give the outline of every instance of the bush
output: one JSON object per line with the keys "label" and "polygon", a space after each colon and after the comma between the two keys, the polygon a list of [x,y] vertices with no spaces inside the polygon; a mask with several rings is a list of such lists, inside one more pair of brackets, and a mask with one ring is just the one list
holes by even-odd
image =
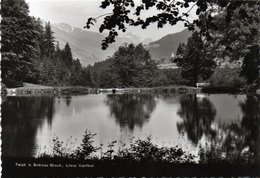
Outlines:
{"label": "bush", "polygon": [[86,130],[83,136],[82,142],[80,146],[76,148],[75,147],[75,143],[72,139],[72,137],[71,137],[65,142],[61,141],[56,135],[52,140],[52,147],[51,154],[46,153],[40,154],[40,157],[44,157],[63,158],[67,158],[84,159],[88,159],[93,158],[93,154],[100,148],[93,146],[93,138],[94,138],[96,134],[93,134],[87,130]]}
{"label": "bush", "polygon": [[239,68],[235,68],[225,67],[224,68],[218,67],[213,74],[209,80],[210,80],[210,87],[217,88],[227,88],[238,89],[246,85],[246,80],[245,78],[240,76],[240,70]]}
{"label": "bush", "polygon": [[[150,136],[143,140],[139,139],[135,140],[131,140],[130,147],[125,147],[125,145],[117,150],[113,149],[117,141],[112,141],[110,144],[109,142],[107,151],[103,152],[103,144],[98,147],[93,146],[93,139],[96,135],[86,130],[80,147],[75,148],[73,141],[70,140],[71,138],[65,143],[59,140],[57,136],[52,139],[53,146],[50,153],[44,153],[39,156],[41,158],[61,158],[79,160],[102,160],[133,161],[140,162],[144,161],[157,162],[180,163],[195,163],[195,156],[189,153],[185,152],[181,148],[177,146],[173,147],[169,147],[159,146],[152,143],[152,137]],[[100,158],[94,155],[100,149]]]}

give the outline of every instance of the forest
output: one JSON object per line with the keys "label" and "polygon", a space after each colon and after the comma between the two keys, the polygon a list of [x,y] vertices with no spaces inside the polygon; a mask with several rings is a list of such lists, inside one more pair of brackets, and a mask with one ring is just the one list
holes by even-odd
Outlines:
{"label": "forest", "polygon": [[2,55],[1,68],[2,66],[2,80],[5,85],[15,85],[19,82],[26,82],[51,86],[91,86],[91,78],[90,70],[82,66],[79,59],[73,59],[72,51],[68,42],[63,49],[60,49],[59,42],[55,40],[51,28],[50,21],[43,26],[41,19],[36,19],[29,15],[29,8],[27,3],[23,0],[15,1],[17,0],[5,0],[1,2],[2,7],[1,12],[2,18],[1,25],[2,37],[1,41],[2,45],[1,51]]}
{"label": "forest", "polygon": [[[255,86],[259,85],[259,45],[260,41],[259,36],[260,31],[259,24],[260,18],[259,3],[254,3],[244,2],[231,8],[232,3],[228,4],[211,4],[217,6],[209,6],[211,3],[206,3],[198,4],[202,1],[197,1],[198,11],[197,9],[198,20],[194,20],[192,24],[185,22],[185,26],[193,31],[192,36],[186,42],[179,45],[175,58],[171,60],[178,65],[178,69],[159,69],[157,65],[158,63],[152,59],[148,51],[144,48],[142,44],[122,44],[116,51],[113,56],[108,58],[104,61],[98,62],[91,66],[86,67],[82,66],[79,59],[74,59],[69,43],[67,43],[63,49],[60,49],[59,42],[54,37],[50,22],[43,25],[41,19],[37,19],[29,15],[29,5],[23,0],[5,0],[1,2],[2,7],[1,12],[2,18],[1,25],[2,37],[1,41],[2,45],[1,51],[2,55],[1,68],[2,66],[2,80],[4,84],[10,87],[17,83],[25,82],[50,86],[75,86],[100,87],[102,88],[113,87],[123,88],[128,87],[148,87],[178,85],[185,85],[196,86],[196,83],[203,82],[210,83],[212,87],[242,88],[246,86]],[[118,30],[126,31],[125,25],[141,26],[144,29],[152,23],[158,22],[158,28],[161,28],[168,22],[172,25],[182,20],[177,19],[178,12],[167,10],[174,7],[170,4],[157,2],[151,3],[144,1],[142,6],[137,6],[136,11],[137,16],[146,6],[146,9],[156,6],[158,10],[165,10],[167,13],[152,17],[148,17],[145,21],[138,20],[135,22],[127,16],[125,18],[113,19],[117,15],[122,15],[125,11],[129,15],[127,9],[128,5],[135,6],[130,1],[115,2],[104,0],[100,7],[104,9],[110,5],[114,5],[114,9],[118,8],[117,3],[121,4],[123,9],[111,15],[106,16],[103,23],[100,27],[100,32],[107,30],[109,35],[102,42],[102,49],[106,49],[115,39],[118,34],[115,28],[119,26]],[[239,61],[240,65],[235,67],[223,66],[222,63]],[[176,8],[183,6],[187,9],[192,1],[187,1],[183,4],[176,4]],[[97,19],[89,18],[86,27],[89,28]],[[168,17],[171,11],[173,18]],[[214,11],[215,15],[211,15]],[[175,19],[175,23],[171,20]]]}

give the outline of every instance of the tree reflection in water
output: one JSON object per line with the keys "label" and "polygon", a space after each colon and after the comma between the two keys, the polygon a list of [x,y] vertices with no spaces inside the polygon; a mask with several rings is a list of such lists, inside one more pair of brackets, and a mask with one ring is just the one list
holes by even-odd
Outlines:
{"label": "tree reflection in water", "polygon": [[128,127],[130,131],[134,130],[135,126],[142,128],[143,124],[149,120],[151,114],[154,110],[156,106],[156,102],[153,95],[149,94],[114,94],[110,95],[107,95],[106,104],[109,106],[112,117],[113,115],[116,121],[120,126],[122,128]]}
{"label": "tree reflection in water", "polygon": [[1,122],[2,130],[2,152],[3,156],[18,156],[31,157],[34,153],[36,138],[37,130],[41,128],[45,120],[49,126],[51,125],[54,111],[54,98],[46,96],[46,97],[41,96],[39,97],[8,97],[6,101],[2,105],[2,124]]}
{"label": "tree reflection in water", "polygon": [[211,128],[211,124],[212,124],[215,118],[216,114],[216,110],[211,102],[206,98],[197,98],[196,95],[183,95],[180,99],[180,107],[177,113],[183,120],[182,122],[178,122],[177,124],[177,128],[179,132],[183,134],[186,133],[189,140],[191,140],[194,145],[197,145],[200,139],[201,139],[204,134],[213,138],[215,137],[216,133],[216,131]]}
{"label": "tree reflection in water", "polygon": [[247,98],[244,103],[240,103],[240,106],[243,113],[243,118],[241,124],[241,128],[244,132],[243,135],[245,135],[244,144],[245,146],[249,146],[251,152],[253,152],[255,156],[259,157],[260,151],[260,96],[248,95]]}
{"label": "tree reflection in water", "polygon": [[66,95],[65,98],[66,104],[69,108],[69,106],[71,102],[71,96],[70,95]]}
{"label": "tree reflection in water", "polygon": [[200,158],[201,162],[206,163],[216,161],[220,161],[230,162],[234,164],[256,164],[260,165],[260,103],[260,97],[258,96],[248,95],[244,102],[241,102],[239,105],[243,113],[243,117],[241,121],[235,121],[230,124],[222,124],[224,123],[218,125],[218,133],[216,139],[211,141],[206,148],[200,150]]}

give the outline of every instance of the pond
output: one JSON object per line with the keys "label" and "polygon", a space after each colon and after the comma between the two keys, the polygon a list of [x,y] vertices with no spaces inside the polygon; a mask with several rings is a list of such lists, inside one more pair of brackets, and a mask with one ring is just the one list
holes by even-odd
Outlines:
{"label": "pond", "polygon": [[117,140],[115,147],[120,147],[125,144],[128,146],[132,139],[144,139],[151,136],[154,143],[160,146],[173,146],[177,145],[185,150],[198,155],[199,148],[214,142],[226,148],[228,146],[241,151],[248,149],[257,155],[260,149],[260,97],[256,95],[251,95],[239,94],[235,95],[229,94],[200,94],[188,95],[166,94],[107,94],[72,96],[27,96],[23,97],[13,96],[8,97],[2,104],[2,152],[3,156],[14,157],[36,157],[42,153],[47,153],[51,151],[53,137],[57,137],[70,147],[77,147],[81,142],[85,129],[97,134],[94,139],[94,145],[98,146],[102,144],[106,147],[111,141]]}

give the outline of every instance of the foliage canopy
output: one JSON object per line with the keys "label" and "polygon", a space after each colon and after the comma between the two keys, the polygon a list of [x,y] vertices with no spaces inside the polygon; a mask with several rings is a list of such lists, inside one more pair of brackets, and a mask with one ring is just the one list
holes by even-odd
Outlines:
{"label": "foliage canopy", "polygon": [[[223,11],[224,10],[226,11],[225,16],[225,22],[230,23],[233,15],[234,15],[236,10],[240,8],[239,12],[239,16],[242,18],[250,17],[252,15],[243,7],[244,5],[249,6],[257,5],[259,8],[260,2],[258,1],[243,1],[225,0],[227,1],[219,0],[206,1],[204,0],[186,0],[182,1],[168,0],[143,0],[138,4],[133,0],[103,0],[101,3],[100,8],[105,9],[112,8],[111,13],[104,14],[97,17],[92,17],[88,18],[85,28],[89,28],[96,22],[99,17],[104,17],[104,22],[99,26],[99,31],[102,32],[106,30],[108,31],[108,35],[102,42],[102,49],[106,49],[110,43],[113,43],[119,31],[125,32],[128,26],[139,26],[145,30],[150,24],[157,23],[157,28],[162,28],[165,24],[175,25],[179,22],[183,22],[185,27],[186,27],[190,30],[195,30],[196,27],[199,27],[200,33],[207,37],[211,37],[210,30],[218,28],[217,23],[213,18],[215,14]],[[196,13],[199,17],[201,16],[205,17],[203,19],[199,18],[200,19],[189,20],[191,10],[196,7]],[[148,10],[152,9],[157,9],[157,14],[143,18],[141,14]]]}

